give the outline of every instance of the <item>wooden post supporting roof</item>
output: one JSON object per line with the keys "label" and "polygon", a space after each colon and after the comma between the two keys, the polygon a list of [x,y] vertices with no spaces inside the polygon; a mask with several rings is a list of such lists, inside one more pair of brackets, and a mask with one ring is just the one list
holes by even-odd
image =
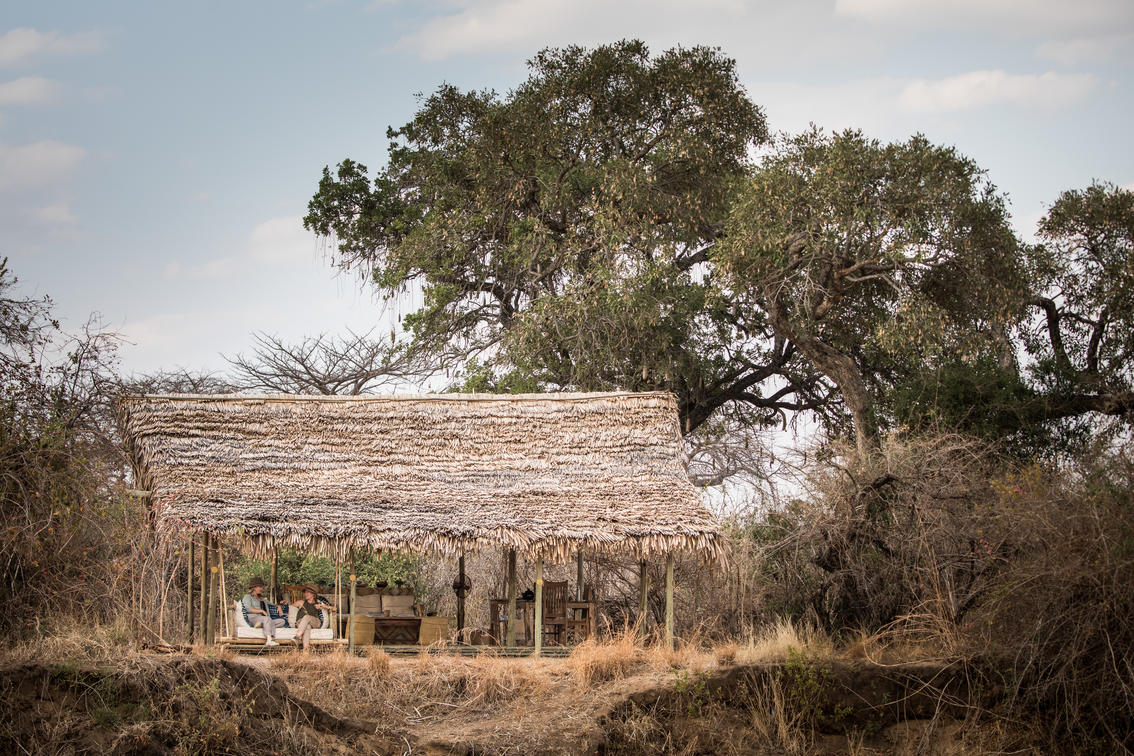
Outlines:
{"label": "wooden post supporting roof", "polygon": [[208,595],[208,606],[206,624],[206,636],[205,641],[206,645],[211,645],[215,643],[216,630],[217,600],[217,588],[219,568],[214,563],[210,568],[209,586]]}
{"label": "wooden post supporting roof", "polygon": [[639,562],[639,616],[638,620],[640,631],[645,634],[648,603],[648,574],[646,561]]}
{"label": "wooden post supporting roof", "polygon": [[195,588],[194,590],[195,568],[195,549],[196,545],[194,536],[190,535],[188,543],[187,572],[187,614],[189,642],[192,643],[196,634],[196,622],[194,600]]}
{"label": "wooden post supporting roof", "polygon": [[201,544],[200,581],[199,591],[200,595],[199,607],[200,611],[199,626],[196,634],[201,644],[206,643],[207,633],[206,625],[207,619],[209,567],[209,550],[210,534],[206,531],[202,533]]}
{"label": "wooden post supporting roof", "polygon": [[[508,601],[506,639],[505,646],[510,647],[515,646],[516,592],[517,587],[516,582],[517,555],[515,549],[509,549],[508,554],[507,577],[507,597]],[[492,618],[493,623],[497,623],[497,618]]]}
{"label": "wooden post supporting roof", "polygon": [[581,548],[577,553],[576,596],[575,600],[579,602],[583,601],[584,591],[584,569],[583,552]]}
{"label": "wooden post supporting roof", "polygon": [[224,622],[224,631],[226,637],[232,637],[233,633],[230,625],[231,621],[230,614],[228,610],[228,600],[226,575],[224,567],[223,550],[218,541],[217,552],[219,574],[218,572],[219,588],[219,604]]}
{"label": "wooden post supporting roof", "polygon": [[355,643],[354,625],[355,609],[357,594],[356,590],[357,580],[357,575],[353,572],[349,575],[350,583],[350,613],[348,616],[348,628],[349,648],[352,653],[354,651]]}
{"label": "wooden post supporting roof", "polygon": [[534,624],[535,637],[534,642],[534,656],[539,658],[542,648],[543,624],[543,608],[542,604],[543,590],[543,571],[544,561],[542,555],[537,561],[536,566]]}
{"label": "wooden post supporting roof", "polygon": [[667,553],[666,560],[666,616],[665,637],[667,648],[674,649],[674,558],[672,553]]}
{"label": "wooden post supporting roof", "polygon": [[278,549],[273,546],[272,553],[272,560],[269,591],[269,598],[272,603],[278,603]]}
{"label": "wooden post supporting roof", "polygon": [[463,636],[463,631],[465,623],[465,557],[463,551],[459,557],[458,566],[458,589],[456,590],[457,636],[459,641]]}
{"label": "wooden post supporting roof", "polygon": [[[341,622],[340,621],[343,602],[341,543],[336,543],[335,552],[335,599],[334,626],[332,629],[332,637],[336,639],[340,637]],[[331,619],[330,612],[327,619]]]}

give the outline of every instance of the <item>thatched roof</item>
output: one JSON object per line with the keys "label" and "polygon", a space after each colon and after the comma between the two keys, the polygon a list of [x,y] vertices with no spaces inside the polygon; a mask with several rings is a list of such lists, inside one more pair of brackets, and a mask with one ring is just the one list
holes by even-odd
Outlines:
{"label": "thatched roof", "polygon": [[122,405],[130,450],[140,486],[151,493],[158,526],[167,531],[201,530],[242,538],[254,553],[265,554],[277,545],[344,554],[349,548],[456,553],[500,546],[563,561],[579,548],[645,557],[668,551],[696,552],[710,561],[720,557],[720,531],[687,476],[675,400],[668,393],[614,394],[448,395],[348,397],[208,395],[152,395],[129,398]]}

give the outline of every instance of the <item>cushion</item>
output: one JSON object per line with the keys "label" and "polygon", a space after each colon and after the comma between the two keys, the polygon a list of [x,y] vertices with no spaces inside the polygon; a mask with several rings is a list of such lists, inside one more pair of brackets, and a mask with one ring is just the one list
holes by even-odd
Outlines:
{"label": "cushion", "polygon": [[375,594],[364,596],[357,596],[355,602],[352,612],[357,614],[380,613],[382,610],[382,598],[381,594]]}
{"label": "cushion", "polygon": [[416,615],[413,609],[415,601],[415,597],[411,594],[406,595],[386,595],[382,596],[382,610],[390,612],[391,616],[400,617],[412,617]]}
{"label": "cushion", "polygon": [[247,610],[242,601],[234,601],[234,612],[236,628],[249,628],[250,624],[248,620]]}
{"label": "cushion", "polygon": [[284,627],[289,627],[289,620],[288,613],[282,611],[280,605],[274,604],[268,601],[267,605],[270,619],[284,619],[285,623]]}

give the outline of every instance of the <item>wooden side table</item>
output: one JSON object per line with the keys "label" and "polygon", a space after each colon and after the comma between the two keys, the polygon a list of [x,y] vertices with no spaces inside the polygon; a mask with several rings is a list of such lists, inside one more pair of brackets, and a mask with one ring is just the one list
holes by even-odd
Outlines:
{"label": "wooden side table", "polygon": [[443,616],[435,616],[431,617],[421,617],[418,644],[423,646],[431,645],[440,641],[448,641],[450,634],[450,623],[455,621],[455,618]]}
{"label": "wooden side table", "polygon": [[364,615],[353,615],[353,623],[351,632],[353,636],[353,641],[354,645],[372,645],[375,641],[375,623],[374,618]]}

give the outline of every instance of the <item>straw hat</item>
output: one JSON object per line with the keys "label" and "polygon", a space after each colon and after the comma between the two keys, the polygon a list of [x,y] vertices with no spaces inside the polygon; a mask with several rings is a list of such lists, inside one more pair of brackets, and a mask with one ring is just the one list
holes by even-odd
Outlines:
{"label": "straw hat", "polygon": [[255,577],[250,580],[248,584],[248,588],[251,589],[257,587],[266,587],[266,584],[264,580],[258,577]]}
{"label": "straw hat", "polygon": [[304,585],[302,591],[306,592],[310,591],[312,593],[318,598],[319,593],[316,587],[309,585]]}

